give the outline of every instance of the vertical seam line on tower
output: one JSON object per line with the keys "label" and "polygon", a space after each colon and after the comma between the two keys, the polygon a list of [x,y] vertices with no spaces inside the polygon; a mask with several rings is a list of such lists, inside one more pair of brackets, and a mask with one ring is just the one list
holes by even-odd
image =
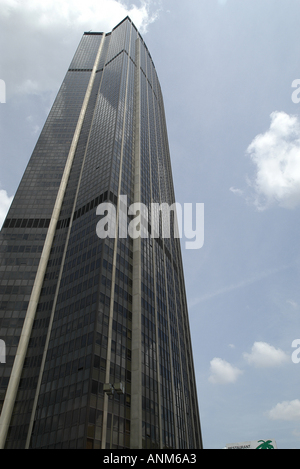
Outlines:
{"label": "vertical seam line on tower", "polygon": [[[112,330],[113,320],[114,300],[115,286],[116,264],[118,237],[119,214],[120,206],[120,196],[122,177],[123,158],[124,146],[124,139],[126,118],[128,87],[129,65],[129,57],[127,60],[126,86],[125,97],[125,103],[123,116],[122,137],[120,160],[119,178],[118,189],[117,206],[115,234],[112,277],[111,288],[110,310],[109,314],[108,337],[107,351],[106,368],[106,383],[110,382],[109,381],[111,360],[111,352]],[[107,426],[104,421],[107,421],[108,403],[108,397],[106,393],[104,396],[103,414],[102,437],[102,449],[106,449],[106,438]],[[113,425],[113,422],[110,424]],[[112,445],[112,442],[109,443]]]}
{"label": "vertical seam line on tower", "polygon": [[[132,309],[132,383],[131,406],[131,422],[130,447],[133,449],[142,449],[142,408],[141,367],[141,236],[133,240],[133,290],[132,294],[133,298]],[[136,70],[135,93],[135,99],[134,138],[134,203],[140,203],[141,190],[140,163],[141,142],[140,136],[141,132],[140,101],[141,90],[140,69],[140,40],[138,36],[136,40]]]}

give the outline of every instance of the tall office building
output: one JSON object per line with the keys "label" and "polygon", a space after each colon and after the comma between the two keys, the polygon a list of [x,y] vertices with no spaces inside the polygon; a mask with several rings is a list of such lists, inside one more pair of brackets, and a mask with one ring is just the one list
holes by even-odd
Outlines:
{"label": "tall office building", "polygon": [[[172,448],[193,449],[202,447],[201,433],[183,272],[179,239],[173,236],[173,218],[170,238],[154,237],[150,203],[173,205],[174,194],[162,94],[153,61],[143,40],[128,16],[110,34],[86,32],[82,38],[36,145],[0,234],[0,295],[0,339],[5,341],[6,363],[0,363],[0,448],[78,448],[103,449]],[[128,207],[139,201],[149,208],[149,217],[134,228],[141,236],[130,236],[127,227],[139,217],[130,214]],[[116,218],[116,237],[113,217],[109,218],[105,207],[114,207]],[[103,215],[107,217],[102,232],[98,225]]]}

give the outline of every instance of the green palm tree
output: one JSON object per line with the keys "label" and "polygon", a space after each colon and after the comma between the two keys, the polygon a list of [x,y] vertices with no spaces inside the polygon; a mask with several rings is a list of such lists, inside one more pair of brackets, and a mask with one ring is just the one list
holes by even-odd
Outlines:
{"label": "green palm tree", "polygon": [[261,442],[263,443],[256,448],[257,449],[274,449],[274,447],[271,443],[271,440],[263,441],[265,440],[259,440],[259,444]]}

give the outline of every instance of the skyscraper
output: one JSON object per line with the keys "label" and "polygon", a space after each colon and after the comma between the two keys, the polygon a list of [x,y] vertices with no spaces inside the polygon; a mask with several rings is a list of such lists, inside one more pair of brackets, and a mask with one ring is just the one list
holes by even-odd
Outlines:
{"label": "skyscraper", "polygon": [[[133,217],[126,208],[139,201],[149,208],[152,202],[171,205],[175,202],[162,94],[153,61],[143,40],[128,16],[109,33],[84,33],[38,140],[0,234],[0,339],[5,342],[5,363],[0,363],[0,448],[117,448],[175,448],[193,449],[202,447],[200,424],[186,298],[179,239],[173,236],[173,217],[170,238],[154,237],[151,214],[145,226],[146,234],[135,237],[123,234]],[[116,215],[116,236],[98,236],[97,225],[102,218],[97,207],[108,207],[104,203],[114,205]]]}

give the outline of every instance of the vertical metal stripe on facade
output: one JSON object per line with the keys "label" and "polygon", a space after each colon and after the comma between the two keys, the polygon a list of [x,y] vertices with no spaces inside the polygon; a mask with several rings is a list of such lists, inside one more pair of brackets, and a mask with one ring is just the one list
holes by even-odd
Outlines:
{"label": "vertical metal stripe on facade", "polygon": [[[133,292],[132,315],[132,382],[131,386],[132,390],[131,397],[131,424],[130,445],[132,449],[142,449],[142,387],[141,364],[141,236],[133,240]],[[141,77],[140,60],[140,38],[138,37],[136,41],[136,55],[135,60],[136,64],[135,87],[135,93],[134,152],[134,203],[141,203],[141,175],[140,171],[141,149],[141,143],[140,139],[141,129],[141,103],[140,96]]]}
{"label": "vertical metal stripe on facade", "polygon": [[[158,324],[158,319],[157,290],[156,281],[157,283],[156,268],[156,248],[155,241],[153,238],[152,243],[152,258],[153,268],[154,288],[155,322],[156,355],[156,360],[158,365],[156,372],[156,377],[158,385],[158,405],[159,413],[158,417],[159,431],[159,447],[162,448],[162,422],[161,407],[162,403],[161,390],[161,385],[159,363],[160,362],[159,355],[159,349],[158,345],[159,341]],[[155,98],[152,91],[150,98],[147,87],[148,113],[148,127],[149,149],[149,156],[150,178],[150,193],[151,201],[154,202],[153,190],[152,171],[152,151],[157,156],[157,139],[155,121],[155,114],[154,117],[154,127],[151,132],[155,135],[155,143],[152,149],[150,134],[149,102],[152,101],[152,105]],[[151,75],[151,70],[149,70],[149,74]],[[154,105],[153,110],[154,112]]]}
{"label": "vertical metal stripe on facade", "polygon": [[[112,336],[112,330],[114,307],[117,259],[117,250],[119,235],[119,227],[120,201],[122,180],[123,160],[124,144],[127,108],[128,83],[129,73],[129,56],[123,53],[123,60],[125,61],[126,69],[125,102],[123,116],[121,145],[120,156],[119,179],[117,200],[116,223],[116,228],[114,244],[114,249],[112,269],[111,294],[109,315],[108,336],[107,354],[106,363],[106,371],[105,375],[106,379],[106,383],[110,383],[111,376],[110,375],[111,358]],[[104,396],[103,416],[102,433],[102,444],[101,442],[102,449],[106,449],[107,433],[108,403],[108,396],[106,393]],[[112,442],[110,439],[110,447],[112,447]],[[131,27],[130,29],[130,38],[131,36]],[[113,427],[113,420],[111,424]]]}

